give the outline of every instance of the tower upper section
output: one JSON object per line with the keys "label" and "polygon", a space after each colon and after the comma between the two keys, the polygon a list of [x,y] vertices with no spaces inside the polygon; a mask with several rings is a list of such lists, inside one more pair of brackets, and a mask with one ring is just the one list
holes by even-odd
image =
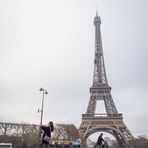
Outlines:
{"label": "tower upper section", "polygon": [[94,18],[94,25],[98,25],[97,24],[100,26],[101,24],[101,20],[99,16],[98,17],[98,12],[96,12],[96,16]]}
{"label": "tower upper section", "polygon": [[102,45],[101,32],[100,27],[101,23],[101,19],[98,15],[98,12],[96,12],[96,15],[94,19],[95,33],[95,51],[94,66],[93,84],[92,88],[93,87],[109,86],[108,85],[106,74],[105,66],[104,62],[103,49]]}

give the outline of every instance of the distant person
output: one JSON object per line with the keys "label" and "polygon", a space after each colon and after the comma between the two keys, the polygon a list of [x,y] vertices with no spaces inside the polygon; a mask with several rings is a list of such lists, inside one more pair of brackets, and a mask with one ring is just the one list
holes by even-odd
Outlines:
{"label": "distant person", "polygon": [[104,139],[102,138],[103,134],[104,133],[101,133],[98,138],[97,141],[96,146],[98,147],[99,145],[99,148],[103,148],[104,146],[103,141],[104,143]]}
{"label": "distant person", "polygon": [[80,140],[78,138],[75,142],[74,140],[72,146],[73,144],[73,148],[80,148]]}
{"label": "distant person", "polygon": [[42,139],[43,148],[49,148],[49,144],[51,139],[51,132],[53,132],[54,128],[53,122],[51,120],[48,125],[49,126],[43,126],[43,125],[39,127],[44,131]]}

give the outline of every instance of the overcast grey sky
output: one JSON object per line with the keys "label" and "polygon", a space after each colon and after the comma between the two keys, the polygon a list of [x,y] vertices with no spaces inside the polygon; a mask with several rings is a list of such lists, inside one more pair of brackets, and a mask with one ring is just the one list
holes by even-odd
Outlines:
{"label": "overcast grey sky", "polygon": [[95,35],[93,21],[97,8],[102,21],[101,27],[104,55],[107,76],[109,84],[112,88],[112,95],[116,106],[119,112],[123,113],[124,121],[130,130],[135,136],[138,135],[148,134],[148,77],[148,27],[148,0],[23,0],[1,0],[0,3],[0,122],[23,122],[40,124],[40,114],[37,113],[38,108],[41,108],[42,93],[39,91],[40,87],[46,88],[49,94],[45,96],[44,114],[43,123],[46,124],[50,119],[57,123],[74,123],[78,128],[81,122],[81,114],[86,112],[86,110],[90,96],[89,89],[92,85],[93,76],[94,42]]}

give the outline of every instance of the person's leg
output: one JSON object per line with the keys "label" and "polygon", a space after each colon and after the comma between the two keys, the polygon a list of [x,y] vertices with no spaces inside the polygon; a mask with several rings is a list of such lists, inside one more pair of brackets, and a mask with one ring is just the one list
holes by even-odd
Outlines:
{"label": "person's leg", "polygon": [[103,148],[103,144],[101,142],[100,147],[101,148]]}
{"label": "person's leg", "polygon": [[101,142],[100,148],[104,148],[106,146],[102,143]]}
{"label": "person's leg", "polygon": [[49,144],[46,144],[45,148],[49,148]]}

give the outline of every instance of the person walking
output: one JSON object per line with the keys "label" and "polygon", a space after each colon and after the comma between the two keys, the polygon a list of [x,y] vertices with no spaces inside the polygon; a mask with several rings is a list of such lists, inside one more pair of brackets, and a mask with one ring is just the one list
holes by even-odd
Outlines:
{"label": "person walking", "polygon": [[104,139],[103,138],[102,139],[103,133],[101,133],[98,138],[97,141],[96,146],[98,147],[99,145],[99,148],[103,148],[104,147],[103,143]]}
{"label": "person walking", "polygon": [[48,125],[49,126],[45,126],[41,125],[40,127],[44,132],[42,138],[42,142],[43,148],[49,148],[49,144],[51,139],[51,132],[53,132],[54,128],[53,122],[51,120]]}

